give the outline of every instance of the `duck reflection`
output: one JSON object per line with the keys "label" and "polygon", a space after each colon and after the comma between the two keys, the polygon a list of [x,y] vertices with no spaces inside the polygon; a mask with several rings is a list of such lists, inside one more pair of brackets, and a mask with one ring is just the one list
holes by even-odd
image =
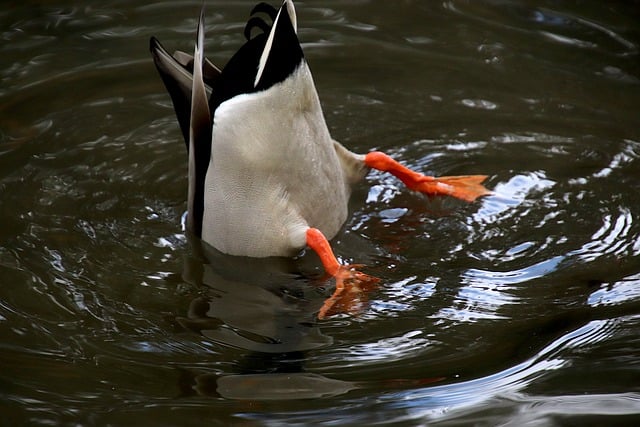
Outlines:
{"label": "duck reflection", "polygon": [[334,340],[321,332],[316,322],[316,315],[325,298],[312,283],[299,274],[300,265],[293,260],[283,258],[255,259],[232,257],[221,253],[194,237],[190,241],[193,255],[186,259],[184,269],[184,280],[203,289],[203,294],[191,301],[186,317],[177,318],[178,324],[224,346],[248,351],[235,365],[236,373],[224,376],[213,374],[187,375],[188,379],[183,378],[183,385],[201,395],[212,395],[235,399],[276,399],[325,397],[344,393],[358,387],[355,383],[334,380],[304,371],[306,351],[330,346]]}
{"label": "duck reflection", "polygon": [[320,333],[315,320],[315,314],[323,303],[321,295],[296,270],[295,262],[285,258],[254,259],[224,255],[198,239],[193,239],[192,244],[194,256],[185,262],[184,280],[207,290],[205,295],[192,301],[186,318],[177,319],[182,326],[198,331],[207,338],[227,346],[265,353],[284,353],[302,351],[323,347],[331,344],[333,339]]}

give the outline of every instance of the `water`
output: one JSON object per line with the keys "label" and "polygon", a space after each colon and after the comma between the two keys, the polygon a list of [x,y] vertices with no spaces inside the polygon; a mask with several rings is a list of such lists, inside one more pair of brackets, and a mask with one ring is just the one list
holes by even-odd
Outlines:
{"label": "water", "polygon": [[[485,173],[495,194],[472,204],[443,199],[431,200],[405,191],[395,179],[375,172],[353,193],[351,218],[332,245],[345,261],[363,263],[382,281],[358,316],[339,315],[320,322],[313,316],[332,289],[312,253],[293,260],[254,261],[220,256],[185,238],[179,225],[186,199],[186,158],[171,106],[148,54],[148,37],[156,34],[168,48],[190,50],[200,2],[136,4],[120,0],[97,5],[11,3],[0,12],[0,383],[2,424],[9,425],[481,425],[635,425],[640,418],[640,194],[636,189],[640,171],[640,14],[637,2],[486,1],[400,2],[335,0],[297,3],[299,30],[333,136],[355,151],[384,150],[403,162],[431,174]],[[253,2],[207,2],[207,54],[221,66],[242,42],[241,30]]]}

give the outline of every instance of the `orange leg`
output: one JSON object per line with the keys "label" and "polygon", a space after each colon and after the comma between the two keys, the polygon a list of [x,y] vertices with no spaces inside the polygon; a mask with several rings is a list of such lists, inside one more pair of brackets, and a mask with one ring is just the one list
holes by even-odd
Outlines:
{"label": "orange leg", "polygon": [[383,152],[369,152],[365,157],[365,164],[371,168],[390,173],[398,178],[411,190],[418,191],[428,195],[446,195],[455,197],[470,202],[481,196],[493,194],[481,184],[486,179],[486,175],[449,176],[439,177],[427,176],[412,170],[402,165]]}
{"label": "orange leg", "polygon": [[318,254],[326,272],[336,279],[336,287],[334,293],[325,301],[318,314],[318,319],[323,319],[332,314],[343,311],[351,313],[357,312],[361,307],[362,301],[366,299],[366,294],[380,279],[367,275],[356,270],[359,265],[344,265],[339,263],[334,254],[325,236],[317,229],[313,228],[309,228],[306,233],[306,237],[307,245]]}

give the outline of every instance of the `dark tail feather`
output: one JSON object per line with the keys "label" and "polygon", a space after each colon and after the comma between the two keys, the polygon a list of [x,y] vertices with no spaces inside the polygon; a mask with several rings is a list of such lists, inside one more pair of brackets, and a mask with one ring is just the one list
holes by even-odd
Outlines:
{"label": "dark tail feather", "polygon": [[197,33],[197,40],[194,52],[190,110],[189,135],[189,211],[187,225],[197,236],[201,237],[204,206],[204,189],[206,174],[209,165],[212,139],[212,121],[207,92],[203,77],[204,47],[204,7],[200,15]]}
{"label": "dark tail feather", "polygon": [[[193,57],[183,52],[177,51],[171,56],[162,45],[155,37],[151,37],[150,42],[150,49],[157,69],[171,97],[175,111],[185,143],[188,150],[189,142],[190,117],[191,113],[191,98],[193,74]],[[220,74],[220,70],[207,60],[203,58],[203,79],[208,99],[214,83]]]}

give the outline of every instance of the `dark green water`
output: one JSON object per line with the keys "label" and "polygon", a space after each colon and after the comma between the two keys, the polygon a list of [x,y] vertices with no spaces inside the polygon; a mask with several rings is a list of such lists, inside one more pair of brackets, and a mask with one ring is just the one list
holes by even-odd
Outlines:
{"label": "dark green water", "polygon": [[[332,289],[312,253],[289,261],[236,259],[206,252],[184,237],[179,220],[186,208],[186,155],[170,102],[148,54],[148,38],[155,34],[168,47],[191,51],[200,2],[102,2],[100,6],[6,1],[0,18],[0,425],[426,425],[529,426],[638,425],[640,418],[640,6],[637,1],[593,2],[533,1],[334,1],[297,2],[299,32],[333,136],[355,151],[384,150],[410,166],[435,175],[485,173],[494,195],[471,204],[442,199],[431,200],[407,191],[394,178],[374,173],[354,191],[351,218],[332,245],[343,261],[364,263],[382,281],[359,316],[340,315],[318,322],[314,314]],[[207,2],[207,55],[222,66],[243,41],[242,30],[253,2]]]}

